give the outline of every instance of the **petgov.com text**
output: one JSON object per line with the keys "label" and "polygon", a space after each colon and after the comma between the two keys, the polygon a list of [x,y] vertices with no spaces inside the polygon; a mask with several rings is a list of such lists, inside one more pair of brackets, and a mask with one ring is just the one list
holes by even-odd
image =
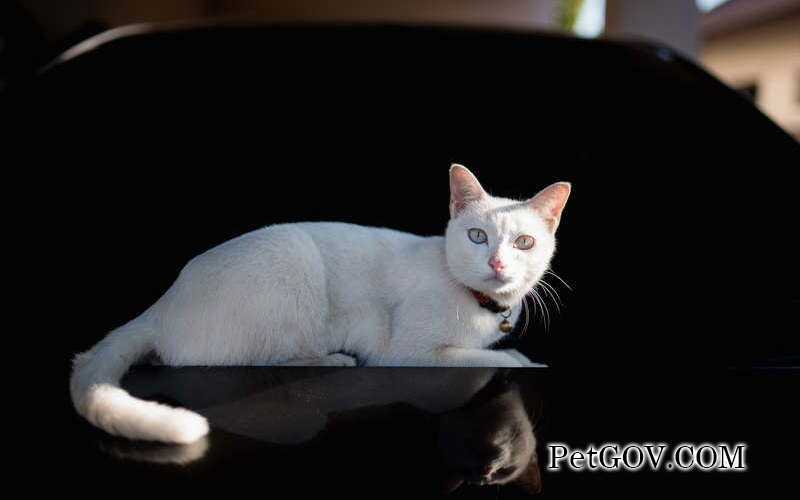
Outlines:
{"label": "petgov.com text", "polygon": [[598,446],[590,445],[584,449],[572,449],[563,443],[551,443],[547,445],[548,455],[547,469],[555,471],[565,467],[575,471],[585,471],[604,470],[611,471],[626,470],[633,471],[645,468],[651,470],[668,470],[687,471],[692,470],[715,471],[747,471],[746,454],[747,447],[746,443],[728,444],[724,443],[716,444],[704,443],[700,444],[682,443],[672,447],[664,443],[628,444],[607,443]]}

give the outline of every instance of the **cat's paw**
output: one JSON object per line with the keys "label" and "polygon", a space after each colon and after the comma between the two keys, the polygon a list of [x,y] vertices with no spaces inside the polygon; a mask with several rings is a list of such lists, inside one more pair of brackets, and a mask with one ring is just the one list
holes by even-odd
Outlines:
{"label": "cat's paw", "polygon": [[515,349],[506,349],[502,351],[512,357],[521,364],[522,367],[547,367],[547,365],[533,362],[522,353]]}
{"label": "cat's paw", "polygon": [[355,357],[346,354],[340,353],[335,353],[329,355],[325,357],[320,359],[320,366],[357,366],[357,361]]}

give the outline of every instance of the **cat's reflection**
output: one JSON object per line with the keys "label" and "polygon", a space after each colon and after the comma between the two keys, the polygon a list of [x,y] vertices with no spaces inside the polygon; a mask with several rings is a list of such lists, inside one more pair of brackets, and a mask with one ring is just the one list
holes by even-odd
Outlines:
{"label": "cat's reflection", "polygon": [[[410,489],[411,482],[448,492],[465,483],[475,485],[517,484],[529,492],[539,491],[540,481],[532,416],[538,415],[539,399],[523,372],[488,369],[405,369],[341,369],[295,379],[273,374],[266,388],[254,386],[252,369],[241,372],[251,386],[250,395],[231,381],[237,370],[226,369],[223,378],[228,387],[237,386],[236,390],[185,398],[171,388],[191,387],[192,370],[184,370],[177,381],[175,371],[168,372],[169,383],[161,385],[159,392],[206,415],[212,423],[211,448],[207,440],[187,446],[142,444],[116,439],[105,439],[102,448],[114,457],[158,463],[187,464],[218,448],[228,456],[246,442],[248,461],[266,467],[278,477],[290,477],[300,471],[314,470],[334,481],[345,476],[355,483],[378,483],[404,477]],[[146,379],[151,384],[157,381],[152,371]],[[209,371],[201,373],[208,384]],[[253,451],[256,442],[261,442],[258,452]],[[237,464],[236,471],[247,469]]]}
{"label": "cat's reflection", "polygon": [[464,482],[481,485],[515,483],[531,493],[538,493],[541,489],[541,480],[536,449],[536,439],[529,412],[524,404],[518,383],[510,379],[508,373],[500,372],[465,405],[459,409],[443,414],[440,418],[439,447],[446,467],[446,487],[452,491]]}
{"label": "cat's reflection", "polygon": [[187,465],[204,457],[209,449],[209,438],[206,436],[190,444],[181,445],[150,442],[134,441],[104,434],[99,441],[99,446],[102,451],[118,459],[161,464]]}

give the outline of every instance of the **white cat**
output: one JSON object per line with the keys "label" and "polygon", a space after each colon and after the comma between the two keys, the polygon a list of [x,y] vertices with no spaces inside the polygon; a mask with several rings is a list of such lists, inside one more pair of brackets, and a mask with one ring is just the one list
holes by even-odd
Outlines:
{"label": "white cat", "polygon": [[516,350],[495,351],[486,348],[506,334],[499,328],[504,319],[513,325],[520,313],[522,300],[547,270],[555,248],[555,232],[570,191],[570,183],[554,183],[529,200],[522,202],[488,195],[471,172],[458,164],[450,168],[450,220],[444,237],[422,237],[386,229],[338,223],[305,223],[273,225],[242,235],[190,260],[168,291],[142,315],[113,331],[87,352],[75,356],[71,381],[72,400],[78,412],[93,424],[113,434],[132,438],[189,444],[209,432],[206,420],[194,412],[134,398],[118,386],[121,378],[130,366],[153,350],[168,365],[263,365],[286,364],[354,365],[356,360],[342,353],[352,353],[365,365],[466,366],[507,367],[533,366],[530,360]]}

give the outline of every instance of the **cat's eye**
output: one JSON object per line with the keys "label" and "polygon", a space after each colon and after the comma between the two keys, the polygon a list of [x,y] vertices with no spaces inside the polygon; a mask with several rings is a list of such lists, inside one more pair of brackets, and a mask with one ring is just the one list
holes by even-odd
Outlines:
{"label": "cat's eye", "polygon": [[521,235],[515,240],[514,247],[521,250],[528,250],[533,247],[535,242],[533,237],[528,235]]}
{"label": "cat's eye", "polygon": [[481,229],[477,228],[473,228],[468,230],[468,236],[470,240],[474,243],[479,244],[486,243],[487,239],[487,234]]}

